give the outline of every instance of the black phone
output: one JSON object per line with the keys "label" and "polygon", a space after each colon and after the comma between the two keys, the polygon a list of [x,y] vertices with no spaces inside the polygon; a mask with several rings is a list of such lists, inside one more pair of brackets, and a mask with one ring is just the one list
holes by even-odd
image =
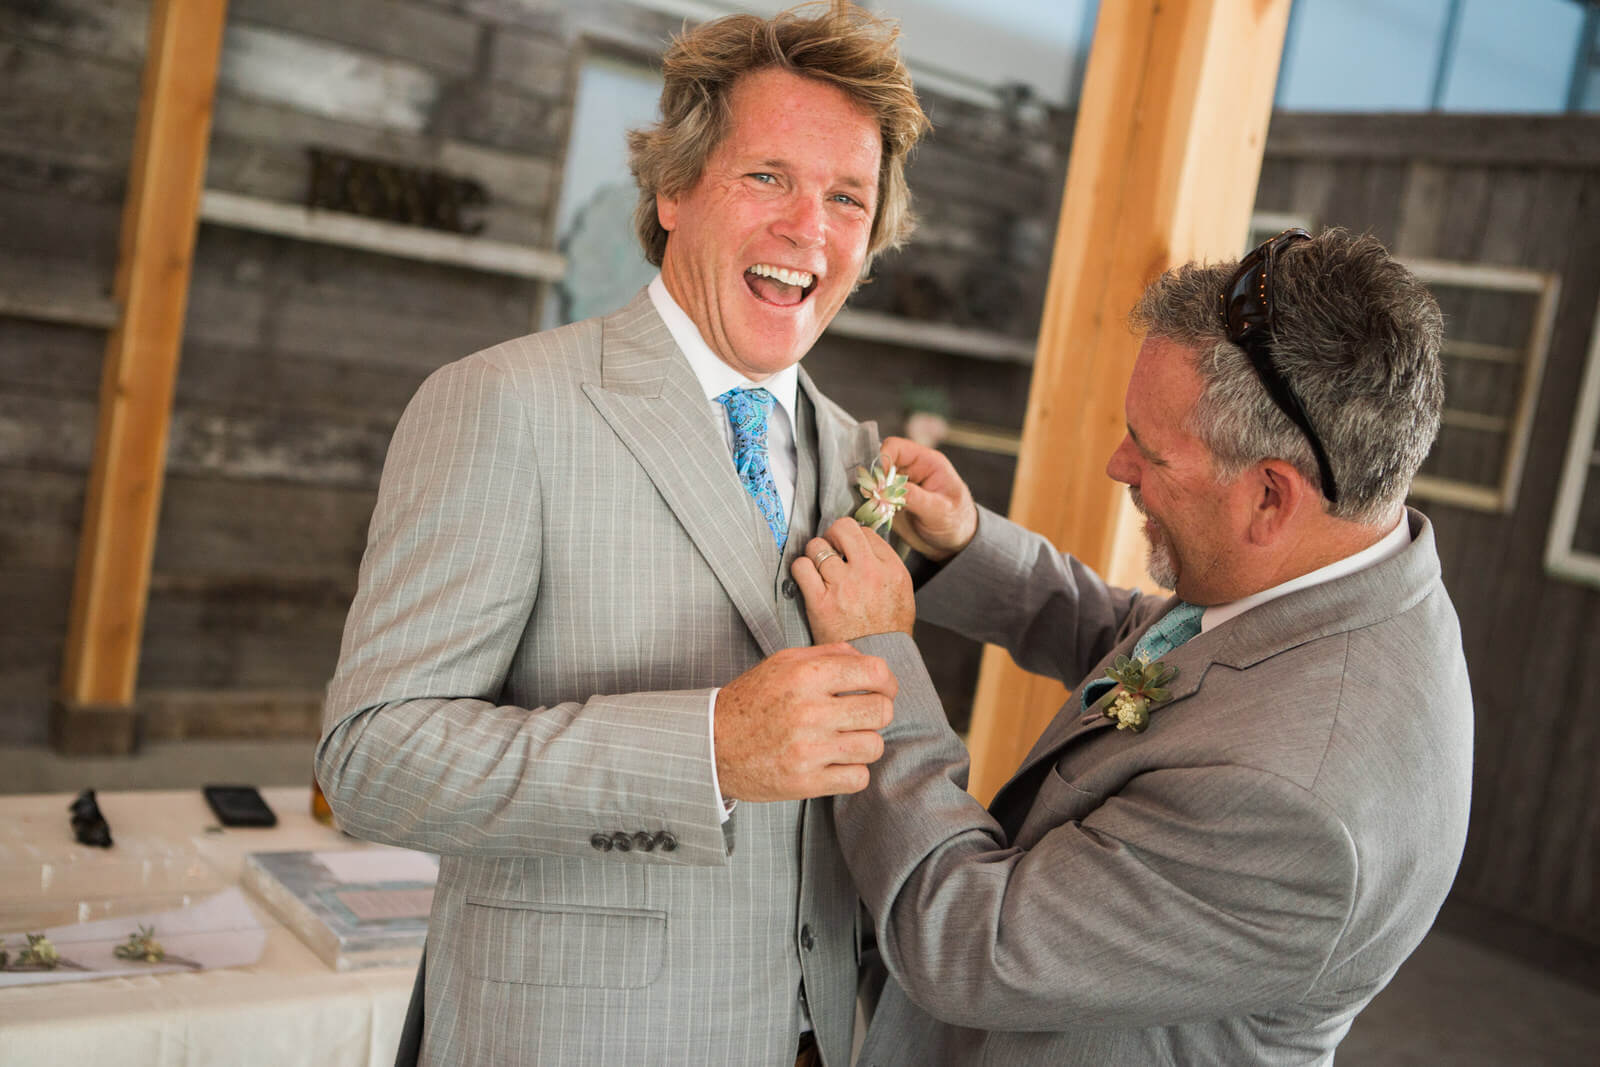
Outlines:
{"label": "black phone", "polygon": [[224,826],[262,827],[274,827],[277,822],[276,816],[255,787],[244,785],[205,785],[202,790],[207,802]]}

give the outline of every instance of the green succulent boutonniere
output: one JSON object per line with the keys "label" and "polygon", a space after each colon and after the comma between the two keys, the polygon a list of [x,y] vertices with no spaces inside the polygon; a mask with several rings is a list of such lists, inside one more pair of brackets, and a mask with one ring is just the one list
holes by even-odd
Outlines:
{"label": "green succulent boutonniere", "polygon": [[114,956],[121,959],[150,963],[162,962],[166,956],[164,948],[155,937],[153,926],[140,925],[135,933],[130,934],[127,942],[116,947],[113,951]]}
{"label": "green succulent boutonniere", "polygon": [[1150,708],[1169,701],[1172,695],[1166,687],[1177,674],[1177,669],[1158,661],[1148,663],[1119,654],[1106,674],[1118,687],[1113,698],[1104,710],[1105,716],[1115,721],[1119,730],[1126,729],[1136,733],[1141,732],[1148,727]]}
{"label": "green succulent boutonniere", "polygon": [[896,513],[905,506],[907,475],[899,474],[892,464],[885,470],[881,456],[869,468],[858,468],[857,485],[866,502],[853,514],[856,521],[876,532],[891,523]]}
{"label": "green succulent boutonniere", "polygon": [[28,947],[20,951],[9,969],[16,970],[53,970],[63,962],[58,950],[44,933],[34,934],[25,934]]}

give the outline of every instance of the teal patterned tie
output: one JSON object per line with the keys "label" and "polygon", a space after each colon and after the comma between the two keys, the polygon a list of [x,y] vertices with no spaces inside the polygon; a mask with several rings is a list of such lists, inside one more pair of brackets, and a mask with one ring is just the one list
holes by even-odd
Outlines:
{"label": "teal patterned tie", "polygon": [[[1149,663],[1158,660],[1199,633],[1204,607],[1181,601],[1147,630],[1134,647],[1131,658]],[[1085,710],[1117,683],[1108,678],[1101,678],[1082,686],[1082,704]]]}
{"label": "teal patterned tie", "polygon": [[787,539],[787,519],[769,466],[768,443],[768,417],[775,402],[774,396],[764,388],[729,390],[715,399],[726,408],[734,438],[733,457],[736,470],[747,492],[751,496],[768,525],[776,544],[781,552]]}

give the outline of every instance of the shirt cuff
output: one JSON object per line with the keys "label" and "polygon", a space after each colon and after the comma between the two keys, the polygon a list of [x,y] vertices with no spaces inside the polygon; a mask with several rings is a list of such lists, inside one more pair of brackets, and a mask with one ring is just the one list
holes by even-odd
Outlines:
{"label": "shirt cuff", "polygon": [[715,753],[715,708],[717,695],[721,689],[712,688],[708,702],[708,727],[709,749],[711,756],[711,782],[713,789],[713,796],[719,812],[719,823],[726,823],[730,818],[737,801],[728,801],[723,798],[717,773]]}

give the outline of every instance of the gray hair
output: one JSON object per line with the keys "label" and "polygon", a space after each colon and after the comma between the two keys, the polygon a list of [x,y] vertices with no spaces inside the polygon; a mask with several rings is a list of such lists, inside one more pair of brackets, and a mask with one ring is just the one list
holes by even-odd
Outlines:
{"label": "gray hair", "polygon": [[[1326,451],[1340,495],[1328,513],[1353,522],[1378,522],[1403,501],[1438,432],[1443,399],[1442,315],[1432,294],[1373,237],[1330,228],[1311,240],[1292,243],[1275,254],[1273,277],[1274,313],[1273,360],[1298,395]],[[1304,434],[1273,402],[1242,349],[1227,340],[1218,298],[1238,267],[1236,261],[1210,265],[1192,263],[1169,270],[1149,286],[1130,315],[1134,327],[1192,350],[1203,387],[1185,427],[1209,447],[1218,477],[1228,482],[1262,459],[1277,458],[1292,464],[1312,485],[1322,488],[1318,466]]]}

